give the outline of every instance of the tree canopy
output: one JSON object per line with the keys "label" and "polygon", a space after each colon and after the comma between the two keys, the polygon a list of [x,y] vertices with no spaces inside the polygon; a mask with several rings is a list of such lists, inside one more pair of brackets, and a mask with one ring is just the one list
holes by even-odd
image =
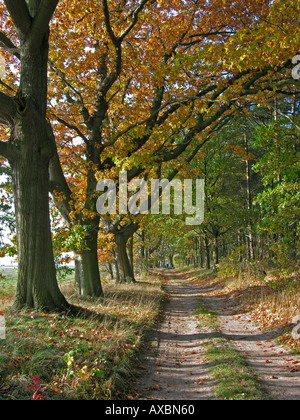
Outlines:
{"label": "tree canopy", "polygon": [[[76,256],[76,281],[79,294],[100,297],[102,293],[98,262],[98,247],[105,247],[105,234],[114,235],[123,278],[134,278],[126,251],[126,243],[141,226],[140,218],[119,217],[105,222],[96,211],[97,182],[103,178],[117,179],[120,171],[127,171],[129,181],[139,176],[149,179],[163,175],[169,179],[188,173],[190,164],[195,159],[205,163],[204,156],[214,155],[208,162],[213,167],[207,177],[211,182],[207,205],[209,212],[206,222],[206,232],[214,236],[216,254],[218,250],[218,239],[236,224],[236,213],[229,220],[223,209],[229,202],[236,206],[239,198],[224,194],[228,188],[222,174],[232,162],[238,169],[231,179],[234,183],[245,163],[248,173],[248,212],[253,209],[249,197],[250,173],[248,144],[229,140],[225,157],[222,151],[223,145],[216,141],[219,132],[227,126],[229,134],[235,129],[227,124],[241,112],[252,112],[253,103],[267,105],[277,96],[299,95],[299,81],[292,77],[293,58],[299,51],[299,4],[296,0],[286,1],[169,0],[107,1],[4,0],[0,2],[0,39],[1,53],[6,63],[5,75],[1,77],[0,110],[1,132],[0,155],[7,159],[12,169],[20,270],[17,306],[27,305],[48,308],[68,306],[57,287],[53,257],[48,198],[50,192],[69,232],[78,240],[68,241]],[[295,128],[279,126],[278,120],[274,126],[270,126],[261,136],[269,137],[272,130],[279,144],[281,138],[295,138],[287,132]],[[264,176],[267,183],[272,159],[282,159],[271,150],[264,155],[268,162]],[[287,200],[296,187],[289,184],[283,193],[279,187],[276,200]],[[246,221],[247,234],[251,239],[253,224]],[[266,197],[263,193],[258,199],[266,211]],[[292,176],[283,171],[282,179],[289,183]],[[47,293],[42,292],[41,280],[47,283]],[[230,148],[239,156],[240,161],[234,161]],[[264,171],[259,162],[255,170]],[[201,174],[206,172],[199,163]],[[108,241],[111,253],[111,236]]]}

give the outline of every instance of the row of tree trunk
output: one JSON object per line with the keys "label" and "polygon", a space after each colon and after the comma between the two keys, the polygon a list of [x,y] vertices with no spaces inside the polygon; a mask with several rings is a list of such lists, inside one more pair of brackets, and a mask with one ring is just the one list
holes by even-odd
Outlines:
{"label": "row of tree trunk", "polygon": [[209,269],[216,269],[220,263],[222,259],[230,256],[232,252],[237,251],[236,261],[237,263],[245,261],[261,261],[263,260],[270,261],[273,256],[272,245],[281,238],[270,237],[269,235],[255,235],[252,231],[250,235],[248,230],[239,230],[238,232],[227,237],[219,237],[211,238],[207,235],[197,235],[194,239],[194,250],[182,256],[183,265]]}

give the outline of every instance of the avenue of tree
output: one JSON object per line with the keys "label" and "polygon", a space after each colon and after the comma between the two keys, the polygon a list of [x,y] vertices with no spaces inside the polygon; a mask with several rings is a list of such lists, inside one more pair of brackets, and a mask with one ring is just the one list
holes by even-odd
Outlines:
{"label": "avenue of tree", "polygon": [[[292,58],[300,52],[299,20],[299,1],[153,0],[86,1],[32,0],[5,0],[0,2],[0,48],[6,63],[6,70],[0,81],[1,171],[10,177],[5,194],[13,193],[18,261],[18,285],[14,309],[29,307],[44,311],[67,310],[70,306],[59,289],[55,264],[55,252],[71,251],[75,254],[77,292],[83,296],[102,297],[99,262],[106,262],[120,282],[134,281],[134,259],[144,269],[167,259],[170,267],[174,265],[173,256],[178,253],[183,262],[210,267],[219,264],[221,258],[238,249],[238,259],[260,260],[267,257],[282,266],[296,261],[299,238],[299,81],[292,76]],[[180,217],[168,218],[120,215],[101,217],[96,210],[98,180],[106,178],[118,181],[119,171],[128,171],[128,180],[163,178],[206,178],[206,218],[204,224],[194,229],[187,229]],[[7,197],[2,208],[11,222]],[[52,228],[49,202],[51,196]]]}

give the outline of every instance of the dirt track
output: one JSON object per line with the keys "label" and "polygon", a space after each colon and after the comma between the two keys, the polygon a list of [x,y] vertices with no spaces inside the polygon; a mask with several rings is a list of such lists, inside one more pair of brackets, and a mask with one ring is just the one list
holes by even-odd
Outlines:
{"label": "dirt track", "polygon": [[[257,328],[246,315],[239,313],[233,302],[226,299],[226,295],[218,293],[217,286],[203,285],[183,279],[181,275],[170,272],[166,277],[166,290],[169,296],[161,324],[150,334],[148,347],[141,361],[142,369],[145,373],[141,377],[136,387],[143,399],[170,400],[210,400],[215,399],[212,381],[209,374],[209,367],[205,359],[204,343],[214,337],[224,337],[230,340],[243,355],[256,372],[269,399],[290,400],[300,400],[300,359],[290,354],[273,340],[279,335],[278,331],[264,333]],[[213,331],[208,328],[199,327],[197,320],[193,315],[198,296],[202,296],[207,306],[218,315],[219,331]]]}

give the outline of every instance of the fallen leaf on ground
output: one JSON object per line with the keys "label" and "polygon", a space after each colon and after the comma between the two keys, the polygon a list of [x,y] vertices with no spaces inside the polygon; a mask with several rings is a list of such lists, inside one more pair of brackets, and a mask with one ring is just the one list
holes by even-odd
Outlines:
{"label": "fallen leaf on ground", "polygon": [[151,386],[147,389],[150,390],[157,391],[161,391],[162,389],[163,388],[159,385],[153,385],[155,386]]}

